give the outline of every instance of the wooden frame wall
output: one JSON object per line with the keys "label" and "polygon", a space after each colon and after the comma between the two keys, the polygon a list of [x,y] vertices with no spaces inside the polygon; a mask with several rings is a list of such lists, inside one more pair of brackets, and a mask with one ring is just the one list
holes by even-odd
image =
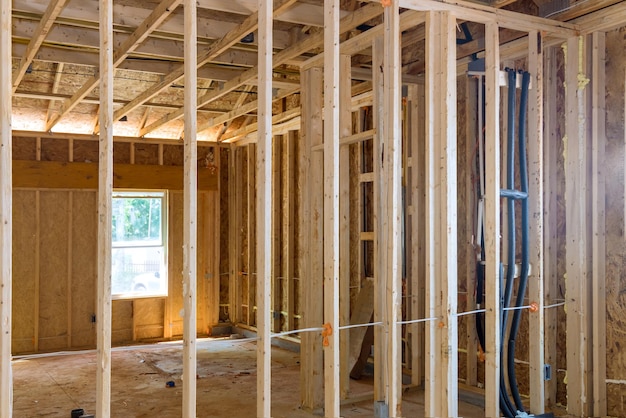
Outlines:
{"label": "wooden frame wall", "polygon": [[12,164],[12,140],[11,136],[12,92],[11,26],[12,4],[11,0],[3,0],[0,4],[0,55],[0,165],[0,228],[0,416],[12,416],[12,393],[13,388],[11,359],[12,307],[12,200],[12,172],[9,168]]}

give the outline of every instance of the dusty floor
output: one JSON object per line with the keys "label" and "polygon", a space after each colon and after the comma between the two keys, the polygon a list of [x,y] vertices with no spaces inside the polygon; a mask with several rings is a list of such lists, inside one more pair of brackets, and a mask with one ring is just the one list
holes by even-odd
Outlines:
{"label": "dusty floor", "polygon": [[[112,417],[180,417],[182,401],[181,364],[181,343],[163,343],[156,345],[114,351],[112,358]],[[13,364],[14,384],[14,417],[52,416],[57,417],[69,417],[72,409],[81,408],[92,414],[95,409],[95,353],[14,360]],[[200,340],[198,346],[197,415],[201,417],[249,418],[255,416],[256,366],[256,348],[253,342],[238,342],[234,340]],[[272,354],[272,414],[274,418],[287,417],[292,418],[311,417],[316,415],[299,409],[299,354],[274,347]],[[412,390],[404,394],[403,415],[407,417],[423,416],[423,391]],[[372,399],[358,402],[346,402],[342,407],[342,417],[373,417],[373,404]],[[351,381],[351,396],[356,399],[372,392],[372,379],[366,377],[359,381]],[[461,402],[460,413],[467,417],[483,417],[483,408]],[[166,388],[166,381],[175,381],[175,388]]]}

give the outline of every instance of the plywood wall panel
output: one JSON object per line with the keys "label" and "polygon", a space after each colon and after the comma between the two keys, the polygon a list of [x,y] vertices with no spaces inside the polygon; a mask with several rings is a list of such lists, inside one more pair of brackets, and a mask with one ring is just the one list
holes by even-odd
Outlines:
{"label": "plywood wall panel", "polygon": [[41,351],[53,350],[67,347],[68,323],[68,281],[67,277],[68,267],[68,212],[69,208],[68,203],[69,192],[63,191],[41,191],[40,196],[40,232],[39,323],[39,347]]}
{"label": "plywood wall panel", "polygon": [[18,160],[36,160],[36,138],[13,137],[12,150],[12,158]]}
{"label": "plywood wall panel", "polygon": [[89,162],[98,163],[98,141],[80,140],[73,140],[73,161],[78,162]]}
{"label": "plywood wall panel", "polygon": [[67,162],[69,157],[69,145],[68,140],[59,138],[41,138],[41,161],[48,161]]}
{"label": "plywood wall panel", "polygon": [[135,333],[135,339],[137,340],[157,338],[163,337],[163,326],[164,304],[164,299],[148,298],[150,299],[138,299],[133,302],[133,309]]}
{"label": "plywood wall panel", "polygon": [[35,294],[36,280],[36,264],[34,258],[36,244],[36,211],[35,198],[36,192],[15,190],[13,194],[13,296],[12,312],[13,316],[12,333],[13,344],[12,353],[17,354],[34,351],[36,301],[32,299]]}
{"label": "plywood wall panel", "polygon": [[139,143],[134,143],[135,151],[135,164],[146,164],[157,165],[159,162],[159,153],[157,144]]}
{"label": "plywood wall panel", "polygon": [[130,151],[132,144],[130,143],[118,142],[114,142],[114,146],[113,157],[114,163],[129,164],[131,163],[130,158]]}
{"label": "plywood wall panel", "polygon": [[111,339],[112,345],[119,345],[132,342],[133,338],[133,300],[114,300],[112,304],[112,328]]}
{"label": "plywood wall panel", "polygon": [[95,324],[91,320],[96,311],[96,296],[97,256],[96,240],[97,232],[97,197],[95,191],[85,191],[83,192],[73,192],[72,201],[72,212],[73,218],[71,252],[72,267],[71,272],[71,322],[72,334],[71,342],[73,347],[94,347],[96,342],[96,331]]}

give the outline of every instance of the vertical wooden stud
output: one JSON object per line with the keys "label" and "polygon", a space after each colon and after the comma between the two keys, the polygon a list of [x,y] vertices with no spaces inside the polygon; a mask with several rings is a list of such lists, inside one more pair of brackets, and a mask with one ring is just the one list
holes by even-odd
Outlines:
{"label": "vertical wooden stud", "polygon": [[384,153],[386,169],[387,200],[380,203],[387,206],[387,245],[385,249],[386,266],[386,310],[383,324],[386,334],[388,353],[386,366],[388,390],[387,397],[390,417],[402,417],[401,409],[402,393],[401,326],[398,322],[402,319],[401,307],[402,303],[402,218],[402,160],[401,111],[401,84],[400,73],[401,63],[399,7],[399,0],[393,0],[391,5],[384,8],[384,100],[384,121],[383,129],[386,140]]}
{"label": "vertical wooden stud", "polygon": [[485,198],[485,256],[486,260],[485,279],[486,298],[485,303],[485,353],[486,357],[485,368],[485,415],[493,417],[499,416],[500,369],[501,321],[500,310],[501,306],[500,265],[500,172],[499,107],[500,101],[499,82],[499,38],[498,27],[496,23],[491,22],[486,24],[486,66],[485,78],[486,88],[485,157],[485,172],[490,174],[486,179]]}
{"label": "vertical wooden stud", "polygon": [[[349,197],[350,181],[349,177],[350,165],[348,144],[339,148],[339,264],[339,302],[340,326],[347,325],[350,321],[350,201]],[[339,104],[339,137],[343,138],[352,134],[351,90],[351,55],[340,55]],[[346,399],[349,389],[349,330],[344,330],[340,332],[341,397]]]}
{"label": "vertical wooden stud", "polygon": [[[281,159],[282,149],[282,135],[276,135],[273,140],[272,149],[273,156],[271,160],[275,162],[272,169],[272,218],[274,233],[273,231],[272,280],[273,299],[272,320],[273,324],[272,328],[274,332],[280,332],[282,319],[282,301],[283,285],[286,280],[285,273],[281,274],[281,238],[282,240],[281,228],[286,221],[283,213],[281,181],[282,165]],[[290,190],[285,190],[285,193],[290,193]]]}
{"label": "vertical wooden stud", "polygon": [[541,34],[537,31],[531,31],[528,36],[529,56],[528,67],[531,77],[533,88],[529,91],[528,128],[528,138],[527,143],[529,192],[528,197],[529,219],[529,236],[530,240],[529,259],[532,269],[529,279],[528,290],[529,299],[539,304],[539,311],[531,312],[529,318],[529,337],[530,385],[530,410],[536,414],[543,414],[545,407],[544,374],[544,300],[543,239],[544,235],[543,224],[543,76],[543,46]]}
{"label": "vertical wooden stud", "polygon": [[[258,24],[259,41],[258,60],[258,138],[256,179],[257,183],[257,244],[256,248],[257,278],[257,334],[259,339],[257,343],[257,416],[266,418],[271,417],[271,343],[270,339],[271,325],[271,310],[272,236],[273,232],[272,223],[272,119],[272,70],[273,66],[272,51],[273,2],[268,0],[258,0],[259,15]],[[253,280],[251,273],[248,280]],[[249,311],[253,310],[250,305]]]}
{"label": "vertical wooden stud", "polygon": [[283,274],[286,285],[282,287],[286,290],[287,299],[286,313],[286,330],[295,330],[295,324],[295,253],[294,249],[295,245],[295,225],[296,221],[295,210],[296,195],[293,191],[296,190],[295,178],[295,157],[296,141],[298,140],[296,131],[290,131],[285,137],[286,143],[284,149],[286,162],[285,185],[285,197],[287,206],[284,211],[284,216],[285,222],[284,226],[285,241],[283,245],[284,250],[285,266]]}
{"label": "vertical wooden stud", "polygon": [[240,274],[241,266],[241,222],[242,200],[242,179],[243,175],[241,163],[241,149],[239,149],[232,143],[229,150],[228,175],[228,179],[229,231],[229,267],[230,271],[229,280],[229,317],[231,324],[235,325],[242,319],[241,310],[241,278]]}
{"label": "vertical wooden stud", "polygon": [[[373,271],[374,275],[374,322],[383,322],[386,314],[386,291],[385,280],[387,272],[385,266],[387,246],[386,222],[388,222],[387,204],[387,189],[384,160],[386,139],[385,133],[384,90],[384,38],[378,37],[373,40],[372,52],[373,64],[373,81],[374,97],[373,112],[375,135],[373,141],[373,170],[374,174],[373,195],[373,213],[374,251]],[[387,380],[386,368],[388,351],[386,334],[383,327],[374,327],[374,401],[387,404],[386,389],[388,384]]]}
{"label": "vertical wooden stud", "polygon": [[[557,88],[556,49],[550,48],[546,51],[545,68],[545,93],[544,97],[545,117],[543,170],[544,190],[544,245],[543,249],[544,267],[544,281],[545,303],[554,304],[558,290],[557,283],[557,261],[558,257],[557,248],[557,186],[556,182],[558,159],[557,127],[558,123],[557,106],[556,102]],[[544,319],[545,327],[544,331],[545,355],[544,362],[553,370],[557,370],[557,309],[549,309],[544,312]],[[545,400],[546,406],[556,405],[557,381],[556,377],[545,382]]]}
{"label": "vertical wooden stud", "polygon": [[[466,260],[465,270],[466,278],[466,310],[473,310],[476,306],[476,295],[474,291],[476,282],[476,261],[475,246],[480,244],[476,243],[477,237],[474,230],[475,221],[474,217],[477,212],[468,209],[477,207],[477,200],[472,183],[474,178],[467,172],[465,181],[466,195],[466,206],[465,222],[466,228],[465,233],[467,237],[473,237],[474,242],[464,241],[464,245]],[[479,131],[478,114],[471,112],[479,106],[478,99],[479,91],[482,91],[482,76],[475,78],[469,76],[466,82],[467,118],[466,129],[465,154],[468,158],[472,158],[477,141],[482,141],[482,130]],[[466,359],[466,385],[477,386],[478,361],[477,360],[478,342],[474,316],[465,317],[466,331],[466,344],[467,348]],[[465,165],[469,171],[473,163]]]}
{"label": "vertical wooden stud", "polygon": [[339,317],[339,136],[339,70],[340,66],[339,55],[339,19],[340,9],[338,0],[324,0],[324,213],[324,322],[330,325],[333,333],[328,339],[328,345],[324,346],[324,374],[325,416],[329,418],[340,416],[340,374],[339,351],[340,346]]}
{"label": "vertical wooden stud", "polygon": [[111,383],[111,261],[112,220],[113,150],[113,39],[113,0],[100,0],[99,18],[100,52],[100,105],[99,175],[98,216],[98,274],[97,297],[97,349],[96,388],[96,413],[98,417],[106,418],[110,417]]}
{"label": "vertical wooden stud", "polygon": [[185,48],[184,56],[184,180],[183,199],[184,203],[183,224],[183,301],[184,310],[183,327],[183,397],[182,414],[183,418],[196,418],[196,376],[197,364],[196,357],[197,313],[197,249],[198,215],[197,204],[198,200],[197,185],[197,67],[197,6],[195,0],[184,0],[184,21],[185,25],[184,44]]}
{"label": "vertical wooden stud", "polygon": [[566,65],[566,133],[567,137],[565,158],[566,186],[565,198],[566,206],[566,254],[567,370],[568,413],[577,416],[590,416],[592,373],[589,369],[591,352],[589,346],[591,339],[591,330],[589,323],[591,316],[591,307],[589,303],[588,287],[590,278],[590,263],[587,245],[591,239],[588,235],[589,226],[586,209],[588,205],[580,203],[586,201],[589,189],[588,179],[587,126],[586,111],[587,81],[585,75],[585,37],[573,37],[567,40]]}
{"label": "vertical wooden stud", "polygon": [[605,121],[606,114],[605,105],[605,33],[595,31],[592,35],[592,118],[591,122],[592,128],[591,138],[592,144],[591,156],[592,176],[592,210],[591,214],[592,224],[592,309],[593,321],[592,332],[593,350],[592,359],[593,381],[593,416],[602,417],[607,415],[606,386],[606,299],[605,266],[606,259],[605,228],[605,146],[606,142]]}
{"label": "vertical wooden stud", "polygon": [[12,393],[13,389],[11,360],[12,294],[12,153],[12,130],[11,126],[12,110],[12,90],[11,25],[12,1],[4,0],[0,4],[0,22],[2,29],[0,33],[0,165],[0,222],[0,416],[12,417]]}
{"label": "vertical wooden stud", "polygon": [[[322,108],[322,72],[320,68],[315,67],[301,72],[302,134],[301,160],[299,166],[299,175],[302,179],[301,226],[304,233],[300,240],[300,247],[308,250],[300,252],[299,257],[305,273],[301,277],[301,294],[303,322],[304,328],[321,326],[323,319],[323,310],[319,301],[323,299],[323,273],[322,269],[323,259],[323,186],[322,182],[323,168],[323,155],[319,152],[314,152],[312,148],[322,144],[323,133]],[[319,334],[305,333],[301,337],[301,397],[303,406],[308,409],[314,409],[323,406],[323,374],[319,372],[323,365],[323,354]]]}
{"label": "vertical wooden stud", "polygon": [[458,331],[456,314],[457,308],[457,245],[456,200],[457,191],[456,158],[456,90],[455,19],[449,12],[429,12],[426,22],[427,44],[427,105],[428,137],[427,141],[428,225],[426,229],[428,239],[427,316],[439,318],[427,324],[427,344],[429,355],[427,362],[426,416],[457,416]]}

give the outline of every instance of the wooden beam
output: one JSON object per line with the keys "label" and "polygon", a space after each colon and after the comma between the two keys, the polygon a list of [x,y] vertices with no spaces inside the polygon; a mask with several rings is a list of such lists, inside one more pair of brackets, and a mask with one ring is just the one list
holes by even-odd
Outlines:
{"label": "wooden beam", "polygon": [[[557,268],[558,253],[557,242],[557,171],[559,154],[557,132],[558,121],[557,106],[557,60],[556,47],[546,49],[545,68],[544,72],[545,86],[544,107],[545,111],[543,151],[544,211],[544,245],[543,249],[544,265],[544,288],[545,304],[555,304],[558,291]],[[544,314],[545,332],[544,336],[545,350],[545,364],[550,366],[553,372],[557,370],[557,309],[547,309]],[[557,377],[545,382],[545,396],[546,406],[550,407],[556,405],[557,385]]]}
{"label": "wooden beam", "polygon": [[11,359],[12,305],[12,172],[9,168],[12,163],[12,144],[11,121],[12,115],[11,62],[11,0],[1,0],[0,5],[0,24],[3,29],[0,33],[0,165],[2,169],[0,173],[0,416],[12,417],[13,407],[13,388]]}
{"label": "wooden beam", "polygon": [[[339,147],[339,251],[339,317],[340,326],[348,325],[350,321],[350,314],[351,310],[350,301],[350,213],[351,209],[350,200],[350,151],[348,146]],[[352,133],[351,90],[351,56],[341,54],[339,62],[339,138],[349,137]],[[350,382],[348,365],[350,341],[349,342],[350,333],[348,329],[340,332],[340,363],[341,367],[340,376],[341,398],[345,399],[348,395]]]}
{"label": "wooden beam", "polygon": [[[157,28],[163,23],[183,0],[163,0],[115,52],[113,58],[113,67],[116,68],[127,58],[128,54],[136,48]],[[82,85],[82,86],[72,97],[64,101],[61,111],[54,119],[47,121],[46,126],[46,131],[50,131],[57,123],[80,103],[99,83],[99,76],[95,75]]]}
{"label": "wooden beam", "polygon": [[[242,85],[247,83],[256,78],[260,69],[256,65],[237,77],[228,81],[221,87],[200,97],[198,101],[198,107],[203,106],[226,95]],[[287,63],[294,58],[314,48],[321,46],[323,39],[323,33],[316,33],[304,39],[296,44],[277,53],[273,57],[273,63],[274,67]],[[345,17],[342,21],[340,34],[344,33],[380,14],[380,9],[378,5],[368,5]],[[182,108],[161,118],[142,130],[141,135],[142,136],[182,116]],[[145,99],[147,100],[153,96],[150,96]]]}
{"label": "wooden beam", "polygon": [[566,329],[567,333],[568,413],[577,416],[591,416],[592,394],[592,371],[590,370],[591,316],[590,296],[588,287],[590,282],[590,263],[587,245],[591,242],[587,209],[587,204],[581,203],[586,201],[589,189],[588,172],[586,101],[587,96],[586,61],[586,43],[584,37],[573,37],[567,40],[565,73],[566,83],[566,124],[565,167],[566,189],[565,193],[567,230],[566,235],[566,308],[567,316]]}
{"label": "wooden beam", "polygon": [[272,321],[271,308],[271,287],[273,235],[272,214],[272,169],[273,165],[272,150],[272,78],[273,60],[272,56],[273,46],[272,28],[273,24],[273,2],[269,0],[258,0],[258,33],[259,37],[258,56],[258,97],[259,103],[258,120],[259,128],[258,133],[256,178],[257,186],[256,226],[257,230],[256,250],[257,276],[257,335],[259,339],[257,343],[257,417],[271,417],[271,342],[270,338]]}
{"label": "wooden beam", "polygon": [[[386,333],[388,352],[386,368],[388,388],[386,395],[390,417],[402,417],[402,327],[398,322],[402,320],[402,230],[403,226],[402,187],[402,146],[401,117],[402,113],[401,102],[401,40],[399,1],[393,0],[391,5],[384,8],[384,87],[384,133],[386,140],[385,156],[387,193],[387,202],[380,202],[387,207],[388,220],[387,225],[386,270],[386,311],[383,323]],[[450,92],[451,97],[456,97]],[[456,235],[456,230],[451,231]]]}
{"label": "wooden beam", "polygon": [[[98,189],[98,164],[88,163],[65,163],[50,161],[32,161],[14,160],[13,165],[13,187],[26,188]],[[128,164],[113,164],[113,188],[135,188],[152,189],[183,190],[183,167],[177,166],[142,165]],[[198,190],[206,191],[211,190],[217,190],[217,175],[206,169],[198,169]]]}
{"label": "wooden beam", "polygon": [[512,29],[526,32],[534,30],[547,32],[551,34],[563,37],[573,36],[577,35],[580,29],[576,24],[561,22],[497,8],[463,0],[400,0],[400,6],[406,8],[419,11],[448,11],[454,14],[457,18],[479,23],[495,23],[500,27]]}
{"label": "wooden beam", "polygon": [[228,165],[228,203],[229,225],[229,321],[234,325],[241,321],[241,308],[240,304],[241,294],[241,278],[240,274],[241,268],[241,225],[242,197],[243,191],[241,186],[243,174],[241,164],[241,159],[240,155],[242,151],[237,150],[235,146],[231,146],[229,150]]}
{"label": "wooden beam", "polygon": [[96,415],[105,418],[110,416],[111,408],[111,332],[112,325],[111,310],[112,306],[111,297],[111,258],[112,224],[113,152],[113,44],[113,0],[100,0],[99,4],[100,22],[100,123],[98,203],[98,268],[97,291],[97,356],[96,379]]}
{"label": "wooden beam", "polygon": [[528,286],[528,293],[530,301],[539,304],[539,311],[529,314],[529,351],[530,373],[530,410],[535,414],[543,414],[545,409],[545,374],[544,369],[545,361],[544,342],[545,322],[543,305],[545,301],[544,292],[544,265],[543,248],[544,230],[542,214],[544,210],[543,205],[543,105],[544,101],[543,88],[543,45],[541,34],[536,31],[531,31],[528,37],[529,56],[528,61],[528,70],[531,75],[532,88],[529,92],[527,155],[528,155],[528,182],[529,234],[530,245],[529,252],[529,261],[532,268]]}
{"label": "wooden beam", "polygon": [[197,324],[197,251],[198,237],[197,152],[197,113],[195,105],[197,101],[197,74],[196,70],[197,54],[197,7],[196,0],[184,0],[185,43],[184,82],[184,169],[183,208],[183,368],[183,395],[182,414],[183,418],[196,418],[196,378],[197,363],[196,346]]}
{"label": "wooden beam", "polygon": [[[387,230],[386,226],[389,216],[387,212],[387,177],[385,173],[385,151],[386,147],[385,126],[386,121],[384,107],[384,41],[383,37],[378,37],[373,40],[372,51],[372,66],[374,95],[373,114],[373,124],[376,134],[373,140],[373,232],[361,232],[361,239],[373,238],[373,245],[374,305],[374,322],[385,322],[387,300],[386,291]],[[388,384],[385,369],[389,352],[387,345],[388,341],[383,327],[374,327],[374,403],[387,405],[386,389]]]}
{"label": "wooden beam", "polygon": [[283,287],[285,290],[287,300],[286,330],[292,330],[296,329],[295,318],[296,313],[295,310],[295,282],[296,278],[295,267],[295,249],[296,241],[295,228],[297,220],[295,212],[297,196],[293,192],[296,188],[296,143],[298,139],[296,131],[290,131],[284,138],[285,143],[283,147],[286,161],[283,191],[286,206],[283,210],[283,215],[284,221],[283,226],[284,232],[283,255],[285,262],[283,274],[286,283]]}
{"label": "wooden beam", "polygon": [[486,358],[485,367],[485,416],[500,416],[499,398],[500,386],[501,305],[500,266],[500,146],[499,132],[500,128],[499,113],[500,102],[499,83],[500,61],[498,27],[496,23],[486,23],[486,70],[485,74],[486,92],[485,96],[486,110],[485,135],[485,172],[490,174],[486,179],[485,198],[485,287],[486,291],[485,304],[485,354]]}
{"label": "wooden beam", "polygon": [[[208,51],[201,56],[197,62],[197,69],[206,64],[241,40],[247,34],[256,30],[258,26],[258,12],[254,12],[235,28],[227,33],[209,47]],[[165,76],[161,82],[151,87],[134,99],[127,105],[117,111],[114,116],[114,120],[118,120],[158,94],[182,77],[184,72],[183,66]],[[275,13],[279,14],[296,1],[294,0],[282,0],[277,4]],[[182,116],[182,109],[180,109],[178,117]],[[141,136],[145,135],[148,131],[142,131]]]}
{"label": "wooden beam", "polygon": [[591,222],[592,226],[592,313],[593,319],[592,334],[593,348],[592,359],[593,381],[593,416],[606,416],[607,412],[606,387],[606,374],[607,370],[606,359],[606,269],[605,214],[605,184],[606,180],[605,169],[605,150],[606,138],[605,119],[606,115],[605,102],[606,89],[605,84],[605,67],[606,63],[605,48],[605,33],[595,31],[592,35],[592,100],[591,140],[592,198]]}
{"label": "wooden beam", "polygon": [[432,412],[434,416],[458,416],[458,386],[457,379],[458,367],[457,295],[457,233],[456,214],[457,185],[456,160],[457,156],[456,119],[456,45],[455,35],[456,21],[451,12],[430,12],[427,21],[427,86],[430,102],[426,120],[430,121],[428,143],[429,153],[428,184],[437,188],[429,190],[429,204],[430,214],[429,233],[436,237],[435,246],[429,249],[429,289],[430,295],[427,309],[431,316],[440,319],[428,323],[430,341],[431,359],[427,401],[427,415]]}
{"label": "wooden beam", "polygon": [[324,413],[327,418],[340,417],[340,341],[339,322],[340,318],[339,303],[340,292],[339,281],[339,158],[339,138],[340,134],[339,107],[339,71],[340,67],[339,50],[340,24],[339,16],[340,10],[339,0],[324,0],[324,21],[323,42],[325,55],[324,70],[324,212],[324,322],[330,325],[333,334],[328,338],[328,345],[324,346],[324,384],[325,402]]}
{"label": "wooden beam", "polygon": [[[322,69],[312,68],[301,72],[302,89],[301,94],[302,114],[301,143],[299,176],[302,180],[301,223],[301,230],[305,232],[301,237],[299,258],[304,271],[301,280],[300,299],[302,303],[303,327],[319,327],[324,321],[322,306],[318,301],[323,300],[323,222],[323,184],[321,180],[323,173],[323,155],[312,151],[313,147],[322,143],[323,133]],[[304,333],[301,337],[301,370],[300,379],[301,399],[303,407],[312,410],[323,406],[323,373],[318,372],[323,368],[323,352],[319,336],[312,333]]]}
{"label": "wooden beam", "polygon": [[28,69],[56,19],[69,0],[54,0],[49,3],[45,12],[39,21],[37,28],[33,34],[27,47],[25,52],[20,60],[18,67],[12,78],[12,91],[15,92],[25,74]]}

